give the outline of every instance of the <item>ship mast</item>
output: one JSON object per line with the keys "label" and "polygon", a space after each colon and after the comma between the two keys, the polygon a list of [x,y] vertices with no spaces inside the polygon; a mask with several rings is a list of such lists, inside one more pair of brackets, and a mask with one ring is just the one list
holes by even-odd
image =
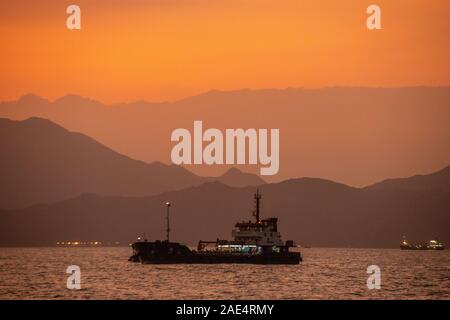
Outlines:
{"label": "ship mast", "polygon": [[260,195],[259,190],[257,187],[257,190],[255,194],[254,193],[255,203],[255,211],[256,223],[259,223],[260,221],[260,205],[261,193]]}
{"label": "ship mast", "polygon": [[170,240],[170,236],[169,238],[170,232],[170,222],[169,217],[170,206],[171,206],[170,202],[166,202],[166,209],[167,207],[166,216],[167,225],[166,234],[166,239],[168,243]]}

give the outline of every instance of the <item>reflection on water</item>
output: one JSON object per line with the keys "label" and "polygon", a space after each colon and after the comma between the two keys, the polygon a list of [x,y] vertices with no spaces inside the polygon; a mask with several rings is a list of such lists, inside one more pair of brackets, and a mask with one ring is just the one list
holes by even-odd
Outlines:
{"label": "reflection on water", "polygon": [[[395,249],[303,249],[304,262],[295,266],[222,265],[145,265],[126,261],[132,252],[130,248],[0,248],[0,299],[450,299],[450,251],[402,251]],[[67,290],[66,285],[67,277],[66,268],[70,265],[78,265],[81,269],[81,290]],[[369,265],[378,265],[381,269],[381,290],[368,290],[366,284],[367,276],[366,270]]]}

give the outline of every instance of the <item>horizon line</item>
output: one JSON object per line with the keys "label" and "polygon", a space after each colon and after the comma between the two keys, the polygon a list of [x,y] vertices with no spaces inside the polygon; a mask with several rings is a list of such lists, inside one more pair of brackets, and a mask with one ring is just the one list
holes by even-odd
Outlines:
{"label": "horizon line", "polygon": [[224,93],[249,92],[278,91],[314,91],[336,89],[355,89],[378,90],[421,89],[439,89],[450,88],[450,84],[445,84],[441,85],[421,85],[399,86],[350,86],[340,85],[316,87],[278,87],[257,88],[225,89],[211,89],[194,94],[185,96],[181,98],[170,100],[166,100],[154,101],[140,98],[133,100],[107,103],[95,98],[90,97],[77,93],[68,93],[53,99],[48,98],[40,94],[32,92],[25,93],[11,100],[1,100],[0,104],[18,102],[27,97],[34,97],[49,103],[54,103],[64,98],[71,97],[79,98],[106,106],[129,105],[140,103],[155,104],[173,104],[192,98],[202,96],[213,93]]}

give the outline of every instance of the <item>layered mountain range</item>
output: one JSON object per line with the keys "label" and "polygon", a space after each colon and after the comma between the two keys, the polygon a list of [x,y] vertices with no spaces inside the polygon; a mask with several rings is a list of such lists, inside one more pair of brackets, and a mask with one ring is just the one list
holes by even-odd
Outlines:
{"label": "layered mountain range", "polygon": [[263,194],[262,217],[277,216],[284,239],[294,239],[298,244],[314,246],[395,247],[403,235],[414,241],[424,241],[437,236],[445,243],[450,243],[450,166],[434,173],[384,181],[362,188],[358,188],[324,179],[310,178],[291,179],[276,183],[267,184],[257,176],[234,169],[219,177],[200,177],[183,168],[156,163],[147,163],[135,160],[116,152],[85,135],[69,131],[45,119],[33,118],[22,121],[0,119],[0,174],[2,182],[0,188],[0,245],[7,246],[53,245],[59,241],[97,241],[127,244],[143,233],[150,239],[164,238],[165,228],[165,201],[171,201],[172,239],[192,244],[199,240],[214,240],[218,238],[229,238],[235,221],[252,219],[253,195],[257,185]]}
{"label": "layered mountain range", "polygon": [[[34,116],[48,119],[71,131],[82,133],[124,155],[147,162],[171,163],[170,155],[174,144],[170,141],[171,133],[178,128],[185,128],[192,131],[194,120],[201,120],[205,129],[216,128],[220,130],[241,128],[268,129],[278,128],[280,132],[280,169],[277,175],[263,177],[267,182],[277,182],[296,177],[311,176],[338,181],[354,186],[365,186],[389,177],[410,176],[420,172],[432,172],[447,165],[450,160],[450,104],[450,86],[438,87],[372,88],[354,87],[336,87],[313,89],[296,88],[256,90],[212,91],[170,102],[152,102],[140,101],[125,103],[107,104],[77,95],[67,95],[55,100],[49,100],[29,93],[15,101],[0,102],[0,116],[21,121]],[[219,176],[231,167],[224,166],[198,166],[190,165],[187,169],[200,176]],[[259,174],[259,166],[240,166],[241,171]]]}
{"label": "layered mountain range", "polygon": [[148,163],[132,159],[116,152],[85,135],[67,130],[46,119],[38,118],[30,118],[22,121],[0,119],[0,175],[2,182],[0,186],[0,208],[13,208],[24,207],[38,203],[49,203],[68,199],[86,193],[92,193],[100,195],[143,196],[156,194],[167,191],[177,190],[211,181],[220,181],[231,186],[259,185],[265,183],[259,176],[242,172],[237,169],[231,169],[219,177],[204,177],[198,176],[179,166],[163,164],[159,162]]}

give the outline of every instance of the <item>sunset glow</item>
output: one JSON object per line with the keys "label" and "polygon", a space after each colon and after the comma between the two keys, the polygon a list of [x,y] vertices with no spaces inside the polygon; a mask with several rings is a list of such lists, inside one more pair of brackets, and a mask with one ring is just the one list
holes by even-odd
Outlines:
{"label": "sunset glow", "polygon": [[448,39],[450,24],[448,17],[450,4],[447,0],[377,1],[382,9],[382,30],[370,31],[366,28],[366,9],[370,2],[360,0],[342,1],[282,0],[220,0],[94,1],[77,1],[82,13],[82,29],[69,31],[65,26],[67,1],[0,1],[0,36],[2,40],[0,81],[0,100],[11,100],[31,91],[52,100],[71,92],[109,103],[139,100],[159,101],[164,100],[175,100],[213,89],[230,90],[246,88],[266,88],[344,86],[362,86],[385,87],[450,84],[450,45]]}

